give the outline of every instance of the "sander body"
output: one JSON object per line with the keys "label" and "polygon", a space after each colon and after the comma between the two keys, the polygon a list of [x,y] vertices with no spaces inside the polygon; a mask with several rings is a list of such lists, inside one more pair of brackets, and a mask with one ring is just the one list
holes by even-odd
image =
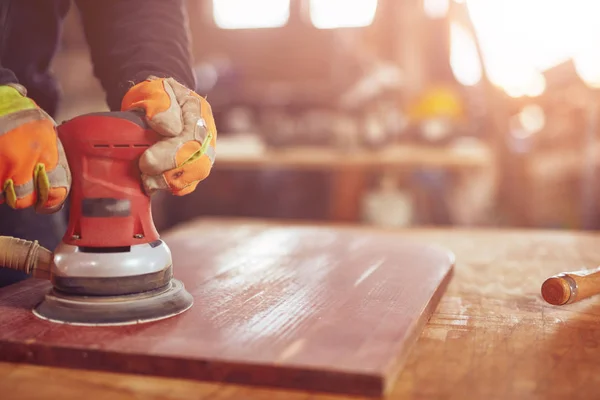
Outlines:
{"label": "sander body", "polygon": [[108,112],[83,115],[68,121],[58,127],[58,135],[63,145],[72,174],[72,182],[69,200],[69,217],[68,228],[59,246],[55,249],[50,267],[50,277],[53,287],[43,300],[33,311],[38,317],[55,322],[85,325],[123,325],[158,320],[182,313],[192,306],[194,300],[180,281],[174,279],[171,253],[166,243],[162,241],[153,223],[150,196],[143,190],[138,163],[143,152],[160,139],[158,134],[149,128],[142,116],[135,112]]}

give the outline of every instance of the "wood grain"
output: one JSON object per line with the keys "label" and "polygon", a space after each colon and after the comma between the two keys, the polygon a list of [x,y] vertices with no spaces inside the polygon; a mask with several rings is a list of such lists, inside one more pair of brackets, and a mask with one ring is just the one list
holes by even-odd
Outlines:
{"label": "wood grain", "polygon": [[182,315],[168,320],[136,326],[95,328],[66,326],[36,319],[30,311],[49,287],[46,281],[29,281],[0,290],[0,359],[15,362],[107,371],[364,395],[381,395],[390,389],[409,351],[438,302],[451,276],[453,256],[444,249],[393,234],[321,227],[216,224],[185,226],[165,237],[173,253],[175,274],[195,297],[195,307]]}

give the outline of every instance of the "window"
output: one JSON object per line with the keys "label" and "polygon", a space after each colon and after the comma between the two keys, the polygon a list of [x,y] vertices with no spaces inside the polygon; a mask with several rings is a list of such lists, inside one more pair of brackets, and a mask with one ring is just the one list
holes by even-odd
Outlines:
{"label": "window", "polygon": [[[545,81],[540,73],[564,61],[574,59],[578,72],[586,82],[600,81],[600,73],[595,72],[600,66],[600,57],[596,57],[600,29],[597,21],[600,10],[600,1],[564,0],[513,0],[491,1],[467,0],[468,9],[482,50],[484,64],[492,82],[501,87],[511,96],[518,97],[525,95],[534,96],[544,92]],[[589,54],[587,58],[580,54]]]}
{"label": "window", "polygon": [[288,22],[290,11],[290,0],[213,0],[213,18],[218,27],[225,29],[242,29],[265,28],[275,28],[284,26]]}
{"label": "window", "polygon": [[310,0],[310,17],[314,26],[320,29],[328,29],[358,27],[363,27],[371,25],[374,19],[377,6],[377,0]]}

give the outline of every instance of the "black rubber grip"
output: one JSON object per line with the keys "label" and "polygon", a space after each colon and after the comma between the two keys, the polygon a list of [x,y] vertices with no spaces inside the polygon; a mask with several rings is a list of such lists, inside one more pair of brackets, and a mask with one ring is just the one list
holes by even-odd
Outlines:
{"label": "black rubber grip", "polygon": [[106,218],[115,217],[127,217],[131,215],[131,201],[128,199],[100,198],[84,198],[81,205],[82,211],[82,215],[86,217]]}

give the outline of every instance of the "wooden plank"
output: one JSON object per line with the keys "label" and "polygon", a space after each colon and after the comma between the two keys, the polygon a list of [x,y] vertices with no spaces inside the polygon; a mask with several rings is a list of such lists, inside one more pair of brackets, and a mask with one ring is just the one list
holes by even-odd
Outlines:
{"label": "wooden plank", "polygon": [[59,325],[36,319],[30,311],[48,288],[47,282],[32,280],[0,290],[0,359],[13,362],[203,380],[365,395],[381,395],[389,389],[423,326],[437,305],[452,272],[453,256],[445,250],[391,234],[306,226],[216,225],[209,229],[192,226],[182,228],[165,238],[173,251],[175,272],[194,296],[196,303],[190,311],[172,319],[136,326],[94,328]]}
{"label": "wooden plank", "polygon": [[394,145],[387,147],[383,150],[371,150],[358,149],[344,152],[333,149],[318,147],[295,147],[287,149],[270,149],[250,154],[243,154],[219,152],[219,161],[215,163],[214,168],[226,170],[247,169],[251,168],[260,169],[333,170],[351,168],[361,168],[365,171],[377,171],[404,168],[435,168],[458,169],[489,167],[493,165],[493,155],[489,148],[479,147],[470,149],[448,148],[439,148],[428,146],[405,144],[407,145]]}

